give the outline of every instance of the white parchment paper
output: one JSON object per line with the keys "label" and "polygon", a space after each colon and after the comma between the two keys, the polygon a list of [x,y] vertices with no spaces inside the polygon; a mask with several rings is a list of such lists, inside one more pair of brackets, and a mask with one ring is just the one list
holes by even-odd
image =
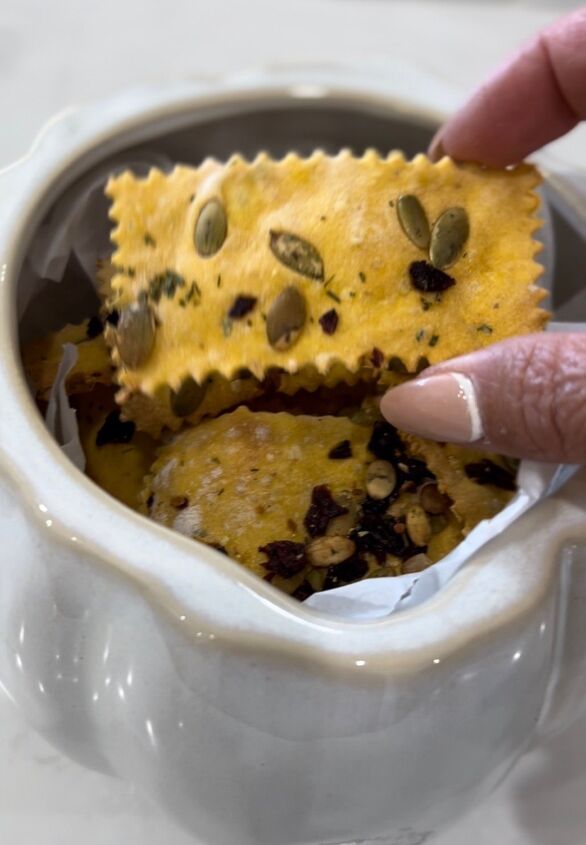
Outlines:
{"label": "white parchment paper", "polygon": [[[367,620],[379,618],[421,604],[442,588],[476,551],[502,532],[538,501],[559,489],[576,471],[578,467],[522,462],[518,477],[518,491],[508,506],[493,519],[480,522],[460,545],[442,560],[421,573],[391,578],[370,579],[316,594],[305,601],[308,606],[348,619]],[[95,277],[96,260],[110,254],[109,233],[110,229],[103,189],[109,174],[126,167],[140,174],[155,166],[168,171],[173,163],[165,157],[152,154],[139,159],[121,159],[95,171],[63,196],[46,222],[41,226],[30,253],[26,274],[21,281],[26,286],[20,299],[21,310],[34,304],[34,297],[48,284],[62,281],[71,255],[75,256],[90,280]],[[84,457],[79,438],[75,411],[70,407],[65,390],[65,378],[77,360],[77,348],[67,343],[51,394],[45,422],[66,454],[80,469],[84,469]],[[551,286],[553,259],[553,243],[550,216],[545,208],[545,225],[541,236],[544,243],[542,258],[545,269],[544,281],[546,288]],[[558,323],[554,330],[564,330]]]}

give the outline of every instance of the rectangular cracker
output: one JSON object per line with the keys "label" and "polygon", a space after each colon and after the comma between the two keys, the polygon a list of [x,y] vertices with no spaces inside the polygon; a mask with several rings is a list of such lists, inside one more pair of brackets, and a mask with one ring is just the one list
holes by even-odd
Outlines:
{"label": "rectangular cracker", "polygon": [[[304,160],[292,154],[277,162],[262,154],[251,163],[237,156],[224,164],[209,159],[198,168],[176,167],[169,175],[153,169],[145,179],[126,172],[108,181],[116,249],[113,260],[119,270],[112,280],[108,308],[121,310],[146,298],[156,317],[155,340],[145,359],[135,368],[120,366],[119,381],[129,392],[139,390],[150,395],[166,384],[175,390],[188,374],[200,383],[214,371],[230,379],[244,367],[261,380],[271,367],[293,373],[311,364],[324,374],[337,362],[351,372],[398,356],[409,372],[415,372],[422,359],[434,363],[513,335],[542,329],[547,315],[538,306],[545,293],[535,285],[542,268],[534,259],[541,246],[532,237],[538,226],[537,170],[525,164],[507,171],[487,170],[474,165],[457,165],[447,158],[433,165],[423,154],[407,162],[399,152],[382,158],[372,151],[357,159],[346,151],[333,158],[319,152]],[[428,260],[428,253],[414,245],[401,229],[396,212],[396,200],[406,192],[418,196],[432,224],[448,207],[464,206],[470,219],[470,234],[460,257],[447,271],[456,283],[442,293],[424,294],[413,286],[408,269],[413,262]],[[293,285],[305,299],[308,317],[296,342],[286,350],[276,349],[267,341],[267,316],[278,294]],[[213,199],[225,208],[228,233],[214,255],[198,255],[193,236],[201,210]],[[298,270],[275,254],[274,233],[289,233],[311,245],[314,251],[293,259]],[[253,309],[242,318],[228,317],[237,299],[243,295],[256,299]],[[116,347],[116,330],[109,328],[115,364],[122,365]],[[322,319],[334,309],[338,323],[332,332],[332,318]]]}

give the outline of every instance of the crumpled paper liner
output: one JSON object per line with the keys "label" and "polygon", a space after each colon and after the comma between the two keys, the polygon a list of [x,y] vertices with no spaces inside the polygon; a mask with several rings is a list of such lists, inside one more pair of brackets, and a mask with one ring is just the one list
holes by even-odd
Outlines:
{"label": "crumpled paper liner", "polygon": [[[508,506],[492,519],[483,521],[473,529],[463,542],[442,560],[421,573],[396,577],[369,579],[313,595],[304,602],[307,606],[350,620],[363,621],[377,619],[418,605],[435,595],[471,557],[478,550],[508,527],[540,500],[558,490],[576,471],[578,467],[522,461],[518,477],[518,491]],[[110,225],[103,189],[108,176],[119,169],[128,168],[143,174],[153,165],[167,171],[174,164],[164,156],[152,154],[137,158],[118,159],[93,170],[87,177],[63,195],[35,236],[20,284],[19,298],[20,316],[26,310],[34,312],[35,300],[48,283],[61,282],[72,253],[89,280],[94,278],[97,259],[107,257],[111,251],[109,240]],[[77,347],[66,343],[47,411],[46,423],[68,457],[82,471],[86,462],[80,442],[75,411],[70,407],[65,389],[65,378],[77,360]],[[546,270],[543,284],[551,288],[553,248],[549,214],[545,208],[544,251],[541,256]],[[61,324],[69,319],[64,314]]]}

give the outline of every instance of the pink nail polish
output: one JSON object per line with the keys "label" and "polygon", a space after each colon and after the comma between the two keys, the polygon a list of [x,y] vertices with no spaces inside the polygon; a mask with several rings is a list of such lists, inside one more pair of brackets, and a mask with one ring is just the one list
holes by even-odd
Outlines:
{"label": "pink nail polish", "polygon": [[482,438],[483,431],[474,384],[468,377],[457,373],[443,373],[408,382],[387,392],[381,401],[381,410],[386,419],[398,428],[417,434],[428,439],[457,443],[472,443]]}
{"label": "pink nail polish", "polygon": [[434,162],[441,160],[446,154],[444,146],[442,141],[441,134],[437,134],[433,139],[429,147],[428,154],[429,159]]}

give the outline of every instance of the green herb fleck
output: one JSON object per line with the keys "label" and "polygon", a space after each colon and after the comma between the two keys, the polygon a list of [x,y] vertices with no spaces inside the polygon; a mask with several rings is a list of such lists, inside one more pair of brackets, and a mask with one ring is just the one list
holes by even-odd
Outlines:
{"label": "green herb fleck", "polygon": [[217,288],[220,288],[222,283],[222,278],[220,273],[217,278]]}
{"label": "green herb fleck", "polygon": [[224,337],[228,337],[231,335],[233,326],[232,320],[226,317],[224,317],[221,323],[222,330]]}
{"label": "green herb fleck", "polygon": [[167,270],[165,273],[157,274],[149,283],[149,296],[154,302],[158,303],[163,295],[170,299],[174,296],[178,288],[184,287],[185,281],[183,277],[171,270]]}
{"label": "green herb fleck", "polygon": [[425,329],[421,329],[416,333],[415,338],[417,342],[421,342],[425,335]]}
{"label": "green herb fleck", "polygon": [[191,194],[189,198],[189,203],[192,203],[195,198],[195,194]]}
{"label": "green herb fleck", "polygon": [[359,271],[358,275],[362,284],[366,282],[366,276],[364,272],[363,271]]}
{"label": "green herb fleck", "polygon": [[434,348],[437,344],[439,340],[439,335],[437,335],[433,334],[429,341],[429,346]]}
{"label": "green herb fleck", "polygon": [[477,331],[481,333],[486,334],[488,335],[493,333],[493,329],[490,325],[486,324],[481,324],[481,325],[477,327]]}
{"label": "green herb fleck", "polygon": [[432,304],[432,303],[422,297],[420,298],[421,306],[423,311],[427,311],[431,308]]}
{"label": "green herb fleck", "polygon": [[392,208],[394,208],[395,203],[393,202],[395,201],[391,200],[389,202],[389,206]]}
{"label": "green herb fleck", "polygon": [[128,267],[126,271],[126,273],[130,278],[134,278],[136,274],[135,268],[131,267]]}
{"label": "green herb fleck", "polygon": [[327,217],[324,215],[323,214],[320,218],[321,222],[326,221]]}
{"label": "green herb fleck", "polygon": [[326,294],[326,295],[339,304],[341,303],[341,299],[340,298],[335,292],[328,290],[327,289]]}
{"label": "green herb fleck", "polygon": [[193,301],[193,305],[199,305],[201,301],[201,291],[196,281],[192,281],[192,282],[183,300],[182,301],[187,304]]}
{"label": "green herb fleck", "polygon": [[144,236],[144,241],[145,245],[153,247],[156,247],[156,242],[152,235],[151,234],[147,232]]}
{"label": "green herb fleck", "polygon": [[349,297],[354,298],[355,298],[356,294],[356,292],[352,290],[349,293]]}
{"label": "green herb fleck", "polygon": [[335,273],[334,273],[325,281],[324,286],[326,289],[335,277]]}

